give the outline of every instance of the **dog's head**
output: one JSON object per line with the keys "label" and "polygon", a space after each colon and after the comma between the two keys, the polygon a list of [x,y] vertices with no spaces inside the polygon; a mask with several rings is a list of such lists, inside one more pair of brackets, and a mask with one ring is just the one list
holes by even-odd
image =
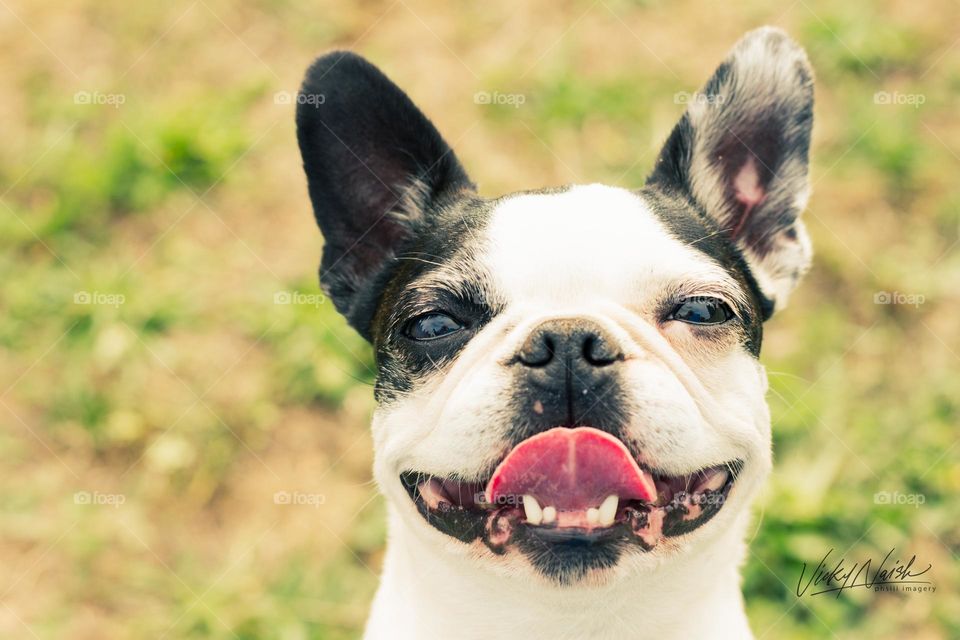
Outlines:
{"label": "dog's head", "polygon": [[481,564],[565,583],[589,576],[596,579],[672,560],[739,521],[771,464],[765,373],[758,362],[763,322],[781,307],[810,262],[810,245],[799,215],[808,200],[807,167],[813,97],[811,69],[802,50],[779,30],[764,28],[744,36],[691,103],[667,141],[645,186],[637,191],[592,184],[482,198],[447,143],[404,93],[373,66],[350,52],[322,56],[308,71],[297,110],[298,137],[316,217],[325,239],[321,271],[322,286],[353,327],[374,344],[376,356],[375,476],[402,523],[446,553],[459,554]]}

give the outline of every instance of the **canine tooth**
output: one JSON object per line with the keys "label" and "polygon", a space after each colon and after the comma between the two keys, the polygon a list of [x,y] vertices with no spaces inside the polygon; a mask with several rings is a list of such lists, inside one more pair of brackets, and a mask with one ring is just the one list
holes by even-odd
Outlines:
{"label": "canine tooth", "polygon": [[543,508],[542,513],[542,522],[545,524],[551,524],[556,520],[557,514],[556,508],[552,506],[548,506]]}
{"label": "canine tooth", "polygon": [[445,500],[441,483],[434,478],[432,478],[427,481],[419,485],[418,490],[421,497],[426,504],[431,509],[437,509],[441,503]]}
{"label": "canine tooth", "polygon": [[596,508],[588,508],[586,512],[586,518],[589,524],[595,524],[599,523],[600,517],[599,510]]}
{"label": "canine tooth", "polygon": [[523,495],[522,499],[526,520],[530,525],[539,525],[543,519],[543,511],[535,498],[529,495]]}
{"label": "canine tooth", "polygon": [[696,489],[697,492],[708,491],[717,491],[726,483],[729,473],[725,470],[713,470],[708,476]]}
{"label": "canine tooth", "polygon": [[599,523],[603,526],[608,526],[614,523],[619,503],[619,496],[611,494],[605,498],[598,509]]}

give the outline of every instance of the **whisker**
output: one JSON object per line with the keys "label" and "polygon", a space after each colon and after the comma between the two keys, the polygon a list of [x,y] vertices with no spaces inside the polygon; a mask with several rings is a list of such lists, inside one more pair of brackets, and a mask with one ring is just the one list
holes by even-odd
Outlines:
{"label": "whisker", "polygon": [[395,259],[400,260],[406,260],[419,262],[436,266],[441,267],[446,266],[441,263],[431,261],[411,256],[399,256]]}
{"label": "whisker", "polygon": [[733,228],[724,228],[716,231],[707,235],[687,243],[689,247],[690,246],[708,238],[721,234],[729,233]]}
{"label": "whisker", "polygon": [[767,370],[767,375],[774,375],[793,378],[808,383],[812,382],[810,380],[801,376],[787,372],[782,372]]}

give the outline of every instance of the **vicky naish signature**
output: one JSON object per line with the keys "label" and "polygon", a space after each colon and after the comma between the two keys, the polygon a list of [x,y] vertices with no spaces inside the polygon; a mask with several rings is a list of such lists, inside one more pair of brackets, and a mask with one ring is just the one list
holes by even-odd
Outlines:
{"label": "vicky naish signature", "polygon": [[917,557],[913,554],[906,563],[896,558],[891,566],[887,565],[896,548],[891,548],[874,571],[872,566],[873,558],[847,567],[845,558],[841,557],[832,568],[828,568],[828,560],[835,549],[831,548],[804,582],[804,577],[807,573],[807,564],[804,563],[797,586],[797,596],[801,597],[813,586],[810,596],[836,592],[837,599],[843,590],[860,587],[870,589],[883,585],[931,585],[930,590],[935,590],[930,581],[914,579],[927,573],[932,568],[930,564],[920,572],[913,569]]}

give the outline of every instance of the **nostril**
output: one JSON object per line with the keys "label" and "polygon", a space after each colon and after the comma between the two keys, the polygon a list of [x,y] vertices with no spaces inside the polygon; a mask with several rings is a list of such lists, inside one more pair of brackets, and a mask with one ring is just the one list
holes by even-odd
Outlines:
{"label": "nostril", "polygon": [[[526,338],[512,359],[513,363],[521,364],[532,369],[549,369],[552,376],[565,368],[604,367],[625,359],[619,341],[615,339],[598,324],[582,319],[564,319],[546,321],[534,329]],[[566,363],[566,367],[560,367],[561,362]]]}
{"label": "nostril", "polygon": [[543,344],[547,353],[550,358],[552,358],[556,351],[556,348],[554,340],[552,336],[548,334],[543,338]]}
{"label": "nostril", "polygon": [[549,364],[553,360],[556,349],[555,343],[552,336],[548,334],[541,334],[525,342],[516,358],[527,367],[543,367]]}
{"label": "nostril", "polygon": [[583,357],[589,364],[598,367],[607,366],[623,358],[623,354],[614,348],[603,337],[593,334],[589,334],[585,339],[583,343]]}

